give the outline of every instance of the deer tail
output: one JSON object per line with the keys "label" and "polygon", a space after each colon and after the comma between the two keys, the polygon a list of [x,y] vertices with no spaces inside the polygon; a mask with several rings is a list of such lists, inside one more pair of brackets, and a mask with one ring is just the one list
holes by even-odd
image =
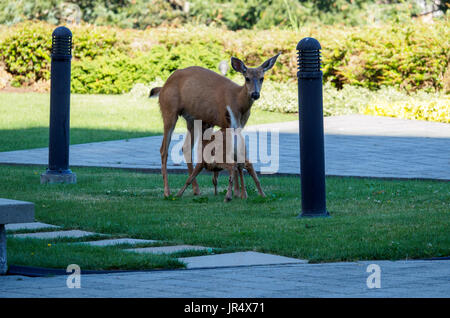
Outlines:
{"label": "deer tail", "polygon": [[155,87],[151,89],[149,96],[149,98],[155,97],[159,96],[160,90],[161,92],[162,87]]}

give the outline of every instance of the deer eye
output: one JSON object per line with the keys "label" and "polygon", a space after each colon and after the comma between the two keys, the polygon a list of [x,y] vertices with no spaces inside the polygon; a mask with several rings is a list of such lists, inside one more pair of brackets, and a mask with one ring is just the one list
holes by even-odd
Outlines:
{"label": "deer eye", "polygon": [[261,84],[264,80],[264,78],[260,78],[260,79]]}
{"label": "deer eye", "polygon": [[246,82],[250,82],[250,79],[247,77],[245,77]]}

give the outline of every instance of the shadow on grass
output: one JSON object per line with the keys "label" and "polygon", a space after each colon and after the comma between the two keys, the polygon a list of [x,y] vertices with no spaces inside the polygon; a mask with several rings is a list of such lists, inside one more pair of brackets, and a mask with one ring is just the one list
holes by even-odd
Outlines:
{"label": "shadow on grass", "polygon": [[[32,128],[0,130],[0,152],[19,150],[38,148],[48,147],[49,137],[49,127],[34,127]],[[72,128],[70,130],[70,145],[94,142],[135,138],[153,136],[163,134],[159,129],[151,129],[144,131],[114,130],[107,129]]]}

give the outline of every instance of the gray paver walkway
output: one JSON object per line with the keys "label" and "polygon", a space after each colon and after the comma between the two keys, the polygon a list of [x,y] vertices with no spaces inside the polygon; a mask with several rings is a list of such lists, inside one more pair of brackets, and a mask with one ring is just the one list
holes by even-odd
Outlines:
{"label": "gray paver walkway", "polygon": [[[67,276],[33,278],[18,276],[0,276],[0,297],[172,297],[223,297],[227,298],[242,297],[450,297],[450,261],[374,261],[370,262],[311,264],[299,264],[272,266],[239,267],[233,268],[180,270],[87,275],[81,275],[81,289],[69,289],[66,284]],[[381,288],[368,289],[366,283],[370,273],[366,272],[368,265],[373,263],[380,266]]]}
{"label": "gray paver walkway", "polygon": [[308,263],[304,260],[269,254],[254,252],[244,252],[228,253],[215,255],[211,255],[181,258],[178,259],[186,264],[188,269],[197,268],[210,268],[223,267],[238,266],[261,265],[275,265],[299,263]]}
{"label": "gray paver walkway", "polygon": [[[406,178],[424,178],[450,180],[450,124],[358,115],[349,115],[324,118],[325,137],[326,175]],[[161,136],[155,136],[135,139],[72,145],[70,149],[71,166],[87,166],[153,169],[160,171],[160,154]],[[256,128],[270,129],[275,128],[280,129],[278,173],[299,174],[299,151],[298,122],[260,125]],[[29,150],[0,153],[0,163],[40,164],[45,166],[49,160],[47,147]],[[172,170],[186,169],[185,164],[175,164],[169,157],[168,168]],[[174,134],[171,145],[171,152],[177,140],[181,140],[183,135]],[[267,165],[256,163],[257,171]],[[246,130],[255,130],[255,126],[246,128]]]}

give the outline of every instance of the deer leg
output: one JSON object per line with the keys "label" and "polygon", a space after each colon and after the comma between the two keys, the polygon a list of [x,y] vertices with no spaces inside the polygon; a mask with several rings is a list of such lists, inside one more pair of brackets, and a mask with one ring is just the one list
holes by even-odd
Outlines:
{"label": "deer leg", "polygon": [[249,173],[253,179],[257,188],[258,191],[260,196],[264,197],[266,196],[261,187],[260,181],[259,180],[253,167],[252,163],[247,160],[246,160],[245,164],[245,168]]}
{"label": "deer leg", "polygon": [[161,169],[164,185],[164,196],[167,197],[170,195],[170,190],[168,182],[167,167],[168,151],[171,139],[172,134],[178,119],[178,117],[176,114],[175,117],[169,118],[163,118],[164,122],[164,134],[162,144],[160,149],[161,159]]}
{"label": "deer leg", "polygon": [[195,168],[188,178],[185,184],[182,189],[181,188],[177,194],[178,197],[181,197],[186,189],[193,181],[198,174],[202,171],[203,167],[203,163],[198,163],[195,167]]}
{"label": "deer leg", "polygon": [[226,195],[224,201],[224,202],[228,202],[232,200],[233,181],[235,173],[235,169],[234,167],[230,167],[229,169],[228,167],[229,173],[229,183]]}
{"label": "deer leg", "polygon": [[[186,120],[188,132],[186,136],[184,144],[182,148],[183,154],[185,158],[186,164],[187,162],[188,171],[189,175],[191,175],[194,169],[193,170],[192,155],[192,150],[194,146],[195,142],[194,129],[194,124],[193,120]],[[200,193],[199,186],[196,179],[194,178],[192,182],[193,191],[194,195],[199,195]]]}
{"label": "deer leg", "polygon": [[236,172],[234,175],[234,196],[238,197],[239,196],[241,195],[241,191],[239,185],[238,175]]}
{"label": "deer leg", "polygon": [[217,195],[217,185],[218,173],[219,173],[218,171],[214,171],[213,174],[212,182],[214,186],[214,194]]}
{"label": "deer leg", "polygon": [[238,169],[240,179],[241,193],[241,199],[247,199],[248,197],[248,196],[245,185],[243,174],[243,169],[244,168],[240,167]]}

